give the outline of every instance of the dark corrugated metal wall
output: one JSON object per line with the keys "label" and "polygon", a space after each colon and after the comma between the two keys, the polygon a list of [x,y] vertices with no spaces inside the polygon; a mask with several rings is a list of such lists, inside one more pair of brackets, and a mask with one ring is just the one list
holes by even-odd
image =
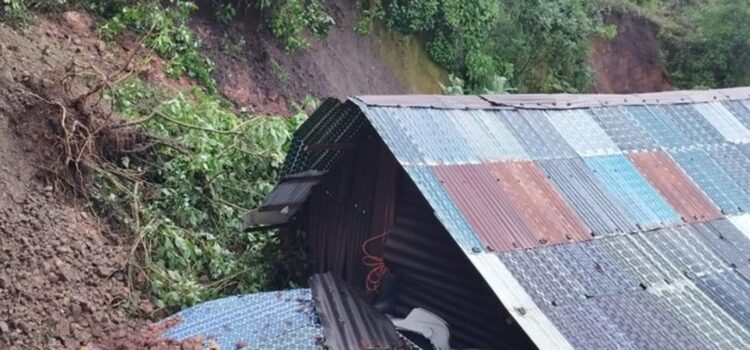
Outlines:
{"label": "dark corrugated metal wall", "polygon": [[[366,271],[362,261],[362,244],[369,238],[382,232],[392,220],[395,176],[398,165],[379,139],[372,137],[372,130],[366,130],[365,134],[350,155],[328,173],[323,180],[314,190],[308,205],[309,215],[308,227],[313,271],[318,272],[330,271],[356,286],[364,286]],[[380,250],[374,242],[367,248],[376,254]]]}
{"label": "dark corrugated metal wall", "polygon": [[398,179],[394,225],[385,245],[384,257],[389,268],[397,277],[398,293],[398,312],[402,317],[415,307],[422,307],[436,313],[449,323],[454,346],[462,347],[469,346],[493,349],[522,349],[532,347],[524,332],[515,323],[497,298],[434,215],[426,201],[406,174],[402,173]]}

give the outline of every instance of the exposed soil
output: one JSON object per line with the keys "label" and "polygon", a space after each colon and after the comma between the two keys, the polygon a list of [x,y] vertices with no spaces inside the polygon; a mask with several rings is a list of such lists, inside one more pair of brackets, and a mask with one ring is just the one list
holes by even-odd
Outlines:
{"label": "exposed soil", "polygon": [[667,76],[659,61],[659,40],[658,35],[659,29],[657,25],[644,18],[631,14],[613,13],[606,18],[604,22],[616,25],[618,33],[616,37],[610,41],[598,39],[593,42],[594,53],[591,62],[592,67],[596,73],[595,83],[592,88],[593,92],[602,93],[631,93],[661,91],[670,90],[671,86],[668,81]]}
{"label": "exposed soil", "polygon": [[[336,23],[325,38],[313,39],[309,49],[286,53],[261,20],[257,11],[252,9],[240,14],[238,20],[229,28],[216,22],[208,4],[202,4],[202,14],[193,19],[193,26],[203,39],[205,51],[217,65],[216,76],[220,92],[240,106],[259,113],[289,114],[289,103],[302,101],[308,94],[319,98],[332,96],[342,98],[353,95],[368,94],[400,94],[408,92],[440,92],[436,91],[408,91],[402,80],[410,77],[398,77],[381,55],[379,37],[375,35],[361,37],[354,30],[357,13],[351,0],[334,0],[324,2]],[[437,76],[431,85],[439,89]],[[411,80],[426,80],[424,75]]]}
{"label": "exposed soil", "polygon": [[[52,132],[64,125],[85,124],[81,114],[70,107],[67,122],[60,122],[62,108],[55,105],[56,101],[66,105],[66,91],[58,79],[73,62],[82,66],[92,66],[102,72],[110,72],[120,63],[114,58],[127,56],[122,48],[109,49],[93,35],[91,18],[76,12],[69,12],[52,19],[43,17],[39,23],[25,32],[19,32],[0,23],[0,148],[0,292],[0,349],[41,349],[74,348],[109,337],[118,332],[131,333],[147,324],[147,315],[130,313],[122,306],[129,305],[131,310],[153,310],[149,302],[131,294],[124,271],[130,249],[128,235],[117,232],[78,205],[74,196],[61,196],[61,182],[49,182],[48,174],[61,169],[60,148]],[[70,86],[71,95],[89,86]]]}

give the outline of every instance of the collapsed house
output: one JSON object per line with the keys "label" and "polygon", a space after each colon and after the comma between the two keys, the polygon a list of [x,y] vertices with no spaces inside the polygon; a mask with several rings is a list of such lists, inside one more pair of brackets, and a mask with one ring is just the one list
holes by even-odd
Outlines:
{"label": "collapsed house", "polygon": [[[609,348],[662,349],[749,348],[750,342],[750,202],[750,89],[672,92],[635,95],[357,96],[344,102],[328,98],[296,133],[278,184],[258,209],[246,215],[246,229],[281,228],[287,238],[307,241],[314,272],[328,272],[354,286],[373,291],[380,310],[400,318],[416,307],[431,311],[449,324],[452,346],[494,349],[605,349]],[[343,313],[341,322],[358,324]],[[382,294],[393,294],[391,302]]]}

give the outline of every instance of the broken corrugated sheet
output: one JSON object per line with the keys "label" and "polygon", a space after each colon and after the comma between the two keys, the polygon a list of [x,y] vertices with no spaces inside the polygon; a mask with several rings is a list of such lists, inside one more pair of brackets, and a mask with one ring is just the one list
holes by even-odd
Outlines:
{"label": "broken corrugated sheet", "polygon": [[665,201],[624,156],[620,155],[588,157],[583,159],[596,176],[605,186],[611,195],[618,200],[622,207],[626,210],[642,229],[650,229],[667,226],[679,222],[679,217],[670,205]]}
{"label": "broken corrugated sheet", "polygon": [[567,110],[563,111],[552,111],[548,112],[548,120],[573,149],[581,156],[587,156],[617,154],[621,153],[620,150],[607,134],[585,110]]}
{"label": "broken corrugated sheet", "polygon": [[310,281],[310,287],[317,312],[324,330],[324,347],[333,350],[340,350],[363,349],[394,350],[407,349],[405,342],[401,339],[396,331],[392,322],[384,315],[378,312],[365,301],[364,297],[345,283],[339,280],[329,273],[313,275]]}
{"label": "broken corrugated sheet", "polygon": [[709,157],[705,150],[699,149],[693,149],[691,150],[670,151],[670,155],[698,186],[702,191],[708,195],[711,199],[721,210],[724,214],[736,214],[742,211],[750,210],[750,196],[714,161]]}
{"label": "broken corrugated sheet", "polygon": [[538,161],[537,163],[570,205],[592,231],[597,236],[626,232],[634,232],[638,230],[635,220],[631,218],[623,208],[607,191],[581,159],[555,159]]}
{"label": "broken corrugated sheet", "polygon": [[633,163],[666,200],[672,205],[685,221],[690,222],[713,220],[723,217],[719,211],[697,187],[677,166],[663,151],[652,151],[646,152],[632,153],[628,156]]}
{"label": "broken corrugated sheet", "polygon": [[534,231],[542,233],[546,240],[553,244],[567,242],[573,240],[577,241],[591,239],[590,231],[570,208],[566,204],[560,195],[532,162],[506,162],[504,163],[490,163],[486,165],[519,210]]}
{"label": "broken corrugated sheet", "polygon": [[522,248],[530,248],[542,245],[545,238],[542,233],[532,231],[496,180],[483,165],[465,165],[441,166],[432,167],[453,200],[467,219],[474,230],[491,250],[504,251]]}

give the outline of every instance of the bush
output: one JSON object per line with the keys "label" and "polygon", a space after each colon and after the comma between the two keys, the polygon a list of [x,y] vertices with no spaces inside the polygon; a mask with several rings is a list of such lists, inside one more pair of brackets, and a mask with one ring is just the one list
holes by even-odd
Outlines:
{"label": "bush", "polygon": [[[153,296],[158,306],[173,309],[186,306],[227,293],[250,292],[267,289],[283,264],[279,238],[272,232],[246,234],[241,231],[241,215],[257,206],[275,182],[293,132],[302,121],[302,115],[292,118],[239,116],[234,113],[230,104],[214,96],[195,90],[165,99],[160,91],[135,79],[117,86],[112,95],[116,108],[159,140],[168,140],[144,156],[123,157],[118,164],[119,170],[97,173],[91,190],[100,210],[122,222],[136,233],[148,282],[147,289]],[[131,175],[123,177],[114,177],[110,174],[125,172]]]}
{"label": "bush", "polygon": [[336,23],[331,16],[327,14],[319,0],[286,0],[272,1],[262,0],[257,3],[259,9],[266,12],[270,28],[275,37],[282,41],[285,50],[289,52],[309,47],[310,43],[308,38],[305,34],[306,30],[316,36],[325,36],[330,27]]}
{"label": "bush", "polygon": [[386,24],[391,28],[407,34],[416,33],[432,30],[433,29],[440,10],[441,0],[420,0],[416,1],[408,0],[384,0],[383,7]]}
{"label": "bush", "polygon": [[212,73],[215,67],[212,61],[200,53],[201,44],[193,30],[189,27],[188,22],[190,13],[198,9],[194,2],[177,0],[173,7],[165,8],[156,2],[128,5],[123,8],[100,28],[100,34],[104,40],[113,40],[125,30],[130,29],[143,36],[145,46],[152,49],[167,60],[166,71],[170,76],[177,77],[186,75],[207,87],[210,92],[215,92],[216,84],[212,77]]}
{"label": "bush", "polygon": [[750,2],[739,0],[714,0],[685,9],[684,21],[687,27],[684,32],[668,32],[664,34],[663,47],[666,66],[673,84],[685,88],[711,88],[750,85],[750,22],[746,19],[750,18]]}

